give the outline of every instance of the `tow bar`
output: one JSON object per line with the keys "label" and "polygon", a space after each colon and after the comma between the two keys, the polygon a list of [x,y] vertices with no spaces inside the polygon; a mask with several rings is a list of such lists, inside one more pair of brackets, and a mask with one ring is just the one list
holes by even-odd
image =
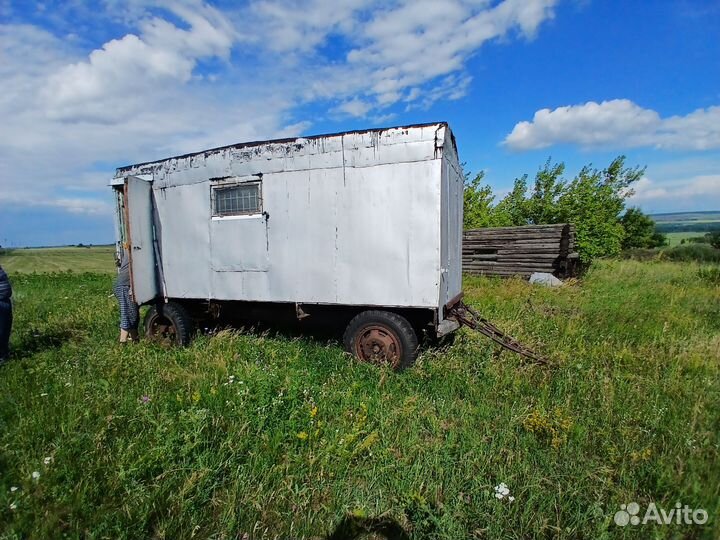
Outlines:
{"label": "tow bar", "polygon": [[491,339],[505,349],[512,351],[526,358],[539,365],[548,365],[550,360],[536,353],[513,338],[505,334],[489,321],[481,316],[476,310],[462,302],[459,302],[449,310],[447,314],[447,318],[454,318],[457,322],[486,336]]}

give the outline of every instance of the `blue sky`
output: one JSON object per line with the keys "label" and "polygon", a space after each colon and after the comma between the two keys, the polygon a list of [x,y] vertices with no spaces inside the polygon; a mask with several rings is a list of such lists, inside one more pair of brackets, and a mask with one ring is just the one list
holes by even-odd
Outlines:
{"label": "blue sky", "polygon": [[0,244],[17,246],[112,242],[114,236],[111,200],[107,183],[117,166],[243,141],[441,120],[449,121],[457,137],[460,155],[470,171],[486,170],[486,179],[501,195],[518,175],[532,174],[549,158],[567,163],[569,177],[587,162],[603,168],[617,154],[626,154],[629,164],[648,166],[631,202],[650,212],[720,210],[720,3],[716,0],[635,1],[567,0],[254,0],[249,2],[182,0],[24,1],[0,0]]}

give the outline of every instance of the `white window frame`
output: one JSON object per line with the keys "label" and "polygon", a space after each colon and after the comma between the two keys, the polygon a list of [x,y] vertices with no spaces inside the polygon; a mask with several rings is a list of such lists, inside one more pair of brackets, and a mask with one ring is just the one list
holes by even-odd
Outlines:
{"label": "white window frame", "polygon": [[[262,180],[255,176],[248,178],[228,178],[215,182],[211,183],[211,216],[214,218],[224,218],[240,216],[253,216],[262,215],[263,211],[262,186]],[[239,187],[249,187],[251,186],[257,187],[257,196],[258,204],[257,209],[250,211],[227,212],[219,213],[216,207],[216,192],[225,189],[229,189]]]}

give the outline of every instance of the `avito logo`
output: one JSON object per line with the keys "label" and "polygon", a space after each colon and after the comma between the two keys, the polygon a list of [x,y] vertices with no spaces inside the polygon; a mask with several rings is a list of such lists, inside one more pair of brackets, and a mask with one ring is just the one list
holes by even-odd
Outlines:
{"label": "avito logo", "polygon": [[614,523],[619,526],[652,524],[669,525],[673,524],[698,525],[702,525],[708,522],[708,514],[706,510],[702,509],[692,509],[687,505],[683,505],[678,501],[673,508],[667,511],[663,508],[659,508],[654,502],[650,503],[641,518],[640,513],[640,505],[634,501],[628,504],[620,504],[620,510],[614,514]]}

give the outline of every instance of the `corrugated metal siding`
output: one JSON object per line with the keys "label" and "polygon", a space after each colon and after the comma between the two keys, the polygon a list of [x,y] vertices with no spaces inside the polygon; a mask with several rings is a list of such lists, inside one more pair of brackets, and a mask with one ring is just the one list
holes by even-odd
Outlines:
{"label": "corrugated metal siding", "polygon": [[464,178],[458,160],[454,145],[449,143],[444,145],[443,152],[443,181],[447,198],[443,200],[443,205],[447,207],[445,231],[441,235],[443,250],[446,254],[446,261],[443,265],[446,270],[446,286],[443,290],[445,294],[440,300],[440,305],[444,305],[459,294],[462,289],[462,227]]}

